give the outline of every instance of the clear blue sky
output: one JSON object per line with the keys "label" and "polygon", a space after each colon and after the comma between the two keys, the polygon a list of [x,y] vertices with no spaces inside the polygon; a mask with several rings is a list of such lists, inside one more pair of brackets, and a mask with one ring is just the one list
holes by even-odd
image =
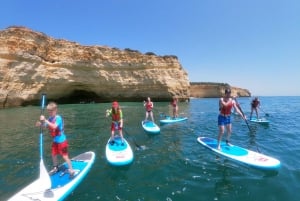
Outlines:
{"label": "clear blue sky", "polygon": [[158,55],[176,55],[183,67],[188,73],[191,82],[215,82],[228,83],[234,86],[249,89],[252,95],[262,96],[277,95],[300,95],[300,74],[298,69],[300,65],[300,0],[294,0],[159,0],[83,0],[2,0],[0,10],[0,30],[13,25],[25,26],[36,31],[42,32],[54,38],[64,39],[77,42],[83,45],[104,45],[122,49],[127,48],[138,50],[143,53],[152,52]]}

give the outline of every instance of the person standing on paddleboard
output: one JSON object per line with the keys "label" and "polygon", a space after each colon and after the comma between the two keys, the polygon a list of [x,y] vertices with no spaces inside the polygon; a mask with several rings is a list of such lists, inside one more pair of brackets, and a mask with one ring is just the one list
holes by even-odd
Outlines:
{"label": "person standing on paddleboard", "polygon": [[256,113],[257,120],[258,118],[259,120],[258,109],[260,106],[260,99],[259,101],[258,97],[256,97],[252,100],[251,104],[251,108],[250,119],[252,118],[253,111],[257,112]]}
{"label": "person standing on paddleboard", "polygon": [[218,140],[218,147],[216,147],[220,150],[221,149],[220,145],[221,139],[225,131],[225,126],[226,128],[227,134],[226,141],[227,145],[231,145],[230,144],[229,142],[232,130],[231,117],[231,113],[232,107],[240,114],[243,119],[245,119],[246,118],[239,109],[235,100],[231,98],[231,91],[228,87],[228,89],[225,89],[225,96],[220,98],[219,101],[219,110],[220,112],[218,116],[218,125],[219,129]]}
{"label": "person standing on paddleboard", "polygon": [[112,108],[110,110],[106,110],[106,117],[110,116],[112,117],[111,130],[111,138],[109,143],[112,145],[114,144],[114,138],[115,130],[118,130],[121,137],[123,143],[123,134],[122,130],[123,126],[123,116],[122,111],[117,101],[114,101],[112,104]]}
{"label": "person standing on paddleboard", "polygon": [[178,103],[178,99],[175,97],[173,97],[173,98],[170,104],[171,104],[173,113],[173,117],[174,119],[178,117],[178,108],[179,110]]}
{"label": "person standing on paddleboard", "polygon": [[50,102],[47,106],[47,110],[49,114],[49,118],[47,120],[44,115],[40,115],[40,121],[36,122],[36,126],[40,126],[42,125],[48,128],[53,139],[52,146],[52,152],[53,168],[49,173],[50,175],[55,174],[58,170],[58,162],[57,155],[61,155],[62,157],[68,165],[68,170],[71,178],[72,177],[74,176],[75,172],[72,167],[71,160],[70,162],[68,151],[68,142],[64,133],[64,124],[63,120],[61,116],[57,114],[57,104],[54,102]]}
{"label": "person standing on paddleboard", "polygon": [[152,101],[151,100],[149,96],[147,99],[147,101],[144,101],[144,106],[146,110],[145,122],[148,120],[149,114],[153,123],[154,121],[153,114],[153,110],[152,112],[154,105]]}

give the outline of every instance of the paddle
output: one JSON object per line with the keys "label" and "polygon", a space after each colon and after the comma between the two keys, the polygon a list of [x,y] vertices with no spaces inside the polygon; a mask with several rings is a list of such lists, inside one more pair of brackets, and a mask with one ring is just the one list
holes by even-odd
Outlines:
{"label": "paddle", "polygon": [[124,127],[123,128],[124,132],[130,137],[131,137],[136,147],[140,149],[141,148],[143,148],[141,146],[136,143],[135,138],[130,135]]}
{"label": "paddle", "polygon": [[161,112],[159,112],[160,118],[166,118],[167,116],[165,113]]}
{"label": "paddle", "polygon": [[[241,107],[240,106],[240,105],[237,101],[236,99],[237,106],[243,115],[245,118],[245,116]],[[244,119],[251,134],[252,131],[250,127],[246,118]],[[261,153],[261,152],[255,142],[256,147],[258,152]]]}
{"label": "paddle", "polygon": [[264,115],[268,117],[270,115],[268,113],[264,112],[264,110],[263,109],[259,107],[260,110],[266,114]]}
{"label": "paddle", "polygon": [[[39,178],[41,182],[41,186],[45,189],[50,189],[51,187],[51,180],[47,170],[44,164],[43,159],[43,126],[41,123],[40,130],[40,174]],[[46,95],[44,94],[42,94],[41,107],[41,116],[44,112],[45,104]]]}
{"label": "paddle", "polygon": [[[236,104],[239,109],[244,117],[245,117],[245,115],[241,107],[240,108],[240,104],[236,101],[237,104]],[[252,132],[252,131],[250,127],[246,118],[244,118],[244,120],[250,132]]]}

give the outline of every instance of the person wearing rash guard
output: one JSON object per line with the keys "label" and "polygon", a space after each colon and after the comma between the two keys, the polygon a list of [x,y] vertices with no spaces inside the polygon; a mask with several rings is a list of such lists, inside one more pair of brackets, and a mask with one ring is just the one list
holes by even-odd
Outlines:
{"label": "person wearing rash guard", "polygon": [[219,129],[218,140],[218,144],[217,148],[220,150],[221,149],[220,144],[223,133],[224,135],[225,128],[226,126],[227,134],[226,141],[227,145],[230,145],[229,141],[232,129],[231,121],[230,117],[232,108],[233,106],[234,108],[244,120],[246,118],[239,109],[234,99],[231,98],[231,90],[229,89],[225,89],[225,96],[220,98],[219,103],[219,110],[220,112],[218,116],[218,125]]}
{"label": "person wearing rash guard", "polygon": [[252,116],[254,110],[256,112],[256,116],[258,120],[259,118],[258,111],[259,105],[260,107],[260,102],[258,98],[259,97],[255,97],[252,101],[251,104],[251,108],[250,118],[251,120]]}
{"label": "person wearing rash guard", "polygon": [[173,97],[173,98],[170,104],[171,104],[173,113],[173,118],[177,118],[178,116],[178,99],[175,97]]}
{"label": "person wearing rash guard", "polygon": [[48,127],[50,134],[53,139],[52,144],[52,151],[53,169],[49,172],[50,176],[58,171],[58,162],[57,155],[61,155],[62,157],[68,165],[68,170],[71,178],[74,176],[75,172],[72,167],[71,160],[70,162],[68,151],[68,142],[64,133],[64,124],[63,120],[61,116],[57,114],[57,104],[53,102],[50,102],[47,106],[47,110],[49,114],[49,118],[47,120],[44,115],[40,115],[40,121],[36,122],[36,126],[40,126],[42,125],[46,127]]}
{"label": "person wearing rash guard", "polygon": [[114,138],[115,130],[118,130],[122,140],[123,142],[123,135],[122,131],[123,125],[123,116],[122,111],[118,103],[119,102],[114,101],[112,104],[112,108],[107,110],[106,111],[106,117],[110,116],[112,117],[111,130],[111,135],[110,142],[109,142],[112,146],[114,143]]}
{"label": "person wearing rash guard", "polygon": [[153,110],[152,112],[154,105],[152,101],[151,100],[149,96],[147,99],[147,101],[144,101],[144,106],[146,110],[145,122],[146,121],[147,121],[150,114],[150,116],[153,123],[154,121],[153,114]]}

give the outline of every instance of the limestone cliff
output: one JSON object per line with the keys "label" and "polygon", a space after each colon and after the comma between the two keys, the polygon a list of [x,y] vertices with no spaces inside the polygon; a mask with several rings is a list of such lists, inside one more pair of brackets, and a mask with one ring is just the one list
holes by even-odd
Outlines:
{"label": "limestone cliff", "polygon": [[194,82],[190,83],[190,93],[191,97],[200,98],[214,98],[223,96],[226,88],[231,88],[232,96],[247,97],[251,96],[251,94],[249,91],[249,90],[231,86],[229,84],[225,83],[219,83],[201,82]]}
{"label": "limestone cliff", "polygon": [[149,96],[156,101],[168,100],[173,96],[177,96],[180,100],[188,99],[190,95],[188,75],[179,62],[176,56],[157,56],[153,53],[149,53],[143,54],[137,51],[128,49],[123,50],[102,46],[84,46],[77,43],[65,40],[52,38],[42,33],[34,31],[24,27],[10,27],[0,32],[0,108],[38,103],[41,93],[46,93],[49,99],[65,102],[93,101],[97,102],[102,101],[123,100],[134,101],[142,100]]}

